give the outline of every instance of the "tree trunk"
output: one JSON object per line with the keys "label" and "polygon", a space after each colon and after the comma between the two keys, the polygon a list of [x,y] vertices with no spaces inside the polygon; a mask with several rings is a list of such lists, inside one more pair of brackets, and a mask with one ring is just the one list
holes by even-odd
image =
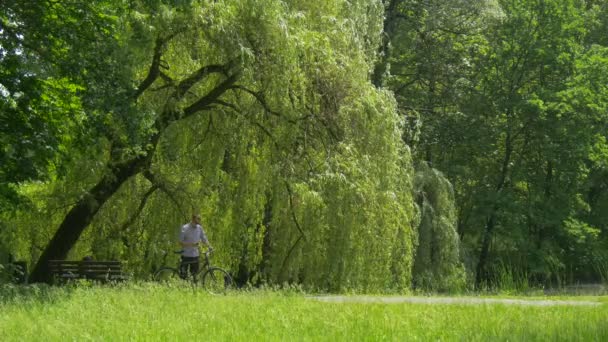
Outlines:
{"label": "tree trunk", "polygon": [[30,275],[30,282],[48,282],[51,280],[48,266],[49,260],[64,259],[70,250],[77,241],[86,227],[90,224],[96,213],[119,188],[125,182],[133,176],[142,171],[147,164],[149,158],[141,157],[117,165],[110,170],[89,192],[80,198],[76,204],[68,213],[52,239],[48,244],[32,271]]}
{"label": "tree trunk", "polygon": [[269,281],[271,272],[271,258],[273,250],[272,249],[272,235],[271,224],[273,216],[272,198],[267,198],[264,210],[263,225],[265,230],[264,233],[262,245],[262,260],[259,265],[259,272],[261,276],[261,281]]}
{"label": "tree trunk", "polygon": [[[123,183],[138,173],[148,170],[158,142],[165,129],[173,123],[191,116],[201,111],[210,109],[212,104],[218,104],[218,98],[230,89],[234,89],[234,84],[240,76],[240,69],[234,69],[230,75],[230,62],[225,65],[208,65],[202,67],[180,81],[170,99],[176,103],[181,101],[191,88],[212,74],[220,73],[226,75],[225,79],[219,81],[215,87],[181,110],[168,106],[156,119],[154,125],[156,132],[149,136],[146,151],[146,155],[122,162],[118,162],[111,157],[108,163],[109,171],[87,194],[78,200],[76,204],[67,214],[54,236],[45,249],[30,275],[30,282],[46,282],[51,281],[48,266],[48,260],[65,258],[84,230],[91,222],[98,211]],[[138,97],[150,87],[158,77],[164,45],[178,33],[174,33],[164,38],[157,39],[152,63],[148,75],[137,89],[132,101],[137,101]]]}
{"label": "tree trunk", "polygon": [[[550,203],[551,197],[551,193],[553,177],[553,165],[550,160],[547,165],[544,188],[544,203]],[[541,222],[536,226],[538,227],[537,236],[537,241],[536,245],[539,250],[542,246],[542,244],[546,237],[548,232],[549,232],[550,228],[545,222]]]}
{"label": "tree trunk", "polygon": [[476,272],[475,288],[479,289],[483,281],[487,280],[487,276],[486,267],[489,251],[490,243],[495,225],[495,221],[497,206],[495,206],[492,211],[490,216],[486,222],[484,229],[484,232],[480,254],[477,267]]}
{"label": "tree trunk", "polygon": [[507,181],[507,176],[509,172],[509,166],[511,161],[512,149],[511,132],[507,132],[505,139],[505,152],[501,169],[501,173],[496,186],[496,197],[485,225],[484,230],[480,254],[477,267],[476,274],[475,287],[479,288],[482,282],[487,279],[487,272],[486,268],[489,252],[490,242],[492,238],[494,228],[495,228],[496,215],[500,207],[498,203],[500,195]]}

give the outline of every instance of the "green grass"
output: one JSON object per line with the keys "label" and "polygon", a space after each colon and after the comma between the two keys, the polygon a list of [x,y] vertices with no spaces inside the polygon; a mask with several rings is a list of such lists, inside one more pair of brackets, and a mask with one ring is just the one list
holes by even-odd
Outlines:
{"label": "green grass", "polygon": [[289,341],[293,340],[350,341],[480,340],[540,341],[563,340],[590,341],[608,341],[608,302],[605,297],[585,297],[584,299],[604,303],[600,306],[550,307],[512,306],[500,304],[465,305],[445,304],[409,304],[329,303],[319,302],[298,293],[261,291],[232,293],[227,295],[214,295],[186,288],[156,286],[147,284],[120,287],[92,287],[88,286],[55,288],[39,287],[0,289],[0,341],[42,340],[49,341],[79,340],[128,341],[221,340],[229,341],[240,340]]}

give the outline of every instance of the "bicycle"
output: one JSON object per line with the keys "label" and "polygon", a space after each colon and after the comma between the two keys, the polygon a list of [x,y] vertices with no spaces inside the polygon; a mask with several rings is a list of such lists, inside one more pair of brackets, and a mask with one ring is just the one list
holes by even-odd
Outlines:
{"label": "bicycle", "polygon": [[[180,260],[177,268],[166,266],[162,267],[155,272],[153,276],[154,280],[159,282],[166,283],[176,282],[188,278],[192,281],[194,285],[200,285],[204,288],[214,292],[224,291],[231,288],[233,285],[233,280],[229,273],[225,270],[216,266],[212,266],[210,260],[210,256],[213,250],[209,250],[204,253],[204,261],[199,270],[199,271],[189,277],[187,276],[186,266],[196,262],[183,262]],[[181,254],[183,251],[176,251],[175,254]]]}

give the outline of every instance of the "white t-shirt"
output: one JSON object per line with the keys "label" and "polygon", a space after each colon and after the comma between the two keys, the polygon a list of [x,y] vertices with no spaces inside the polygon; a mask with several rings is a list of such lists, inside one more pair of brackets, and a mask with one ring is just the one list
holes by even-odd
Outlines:
{"label": "white t-shirt", "polygon": [[[182,226],[180,236],[180,242],[191,243],[196,243],[201,242],[208,243],[206,235],[200,224],[188,223]],[[199,257],[199,251],[198,247],[194,246],[195,247],[183,247],[182,256],[191,257]]]}

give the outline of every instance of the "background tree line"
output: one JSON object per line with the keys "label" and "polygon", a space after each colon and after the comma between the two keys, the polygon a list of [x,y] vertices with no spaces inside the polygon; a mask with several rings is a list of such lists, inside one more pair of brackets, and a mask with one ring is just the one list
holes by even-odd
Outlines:
{"label": "background tree line", "polygon": [[389,3],[385,26],[390,38],[390,49],[385,60],[391,71],[379,79],[394,92],[402,112],[408,118],[412,132],[408,142],[414,151],[414,161],[427,163],[442,171],[454,186],[458,232],[467,268],[476,285],[496,281],[507,273],[520,280],[543,284],[605,280],[608,261],[606,252],[607,204],[607,162],[606,61],[607,3],[603,1],[453,1],[393,1]]}
{"label": "background tree line", "polygon": [[165,261],[175,247],[177,229],[193,211],[201,212],[211,241],[217,248],[216,261],[230,269],[241,284],[302,284],[308,288],[334,291],[403,289],[419,287],[441,290],[492,284],[506,274],[541,284],[606,280],[608,160],[607,131],[608,57],[606,45],[607,1],[544,0],[516,1],[215,1],[161,0],[80,2],[74,1],[5,1],[0,12],[0,140],[0,253],[29,261],[32,281],[47,281],[47,260],[92,255],[98,259],[123,259],[131,273],[144,278]]}

